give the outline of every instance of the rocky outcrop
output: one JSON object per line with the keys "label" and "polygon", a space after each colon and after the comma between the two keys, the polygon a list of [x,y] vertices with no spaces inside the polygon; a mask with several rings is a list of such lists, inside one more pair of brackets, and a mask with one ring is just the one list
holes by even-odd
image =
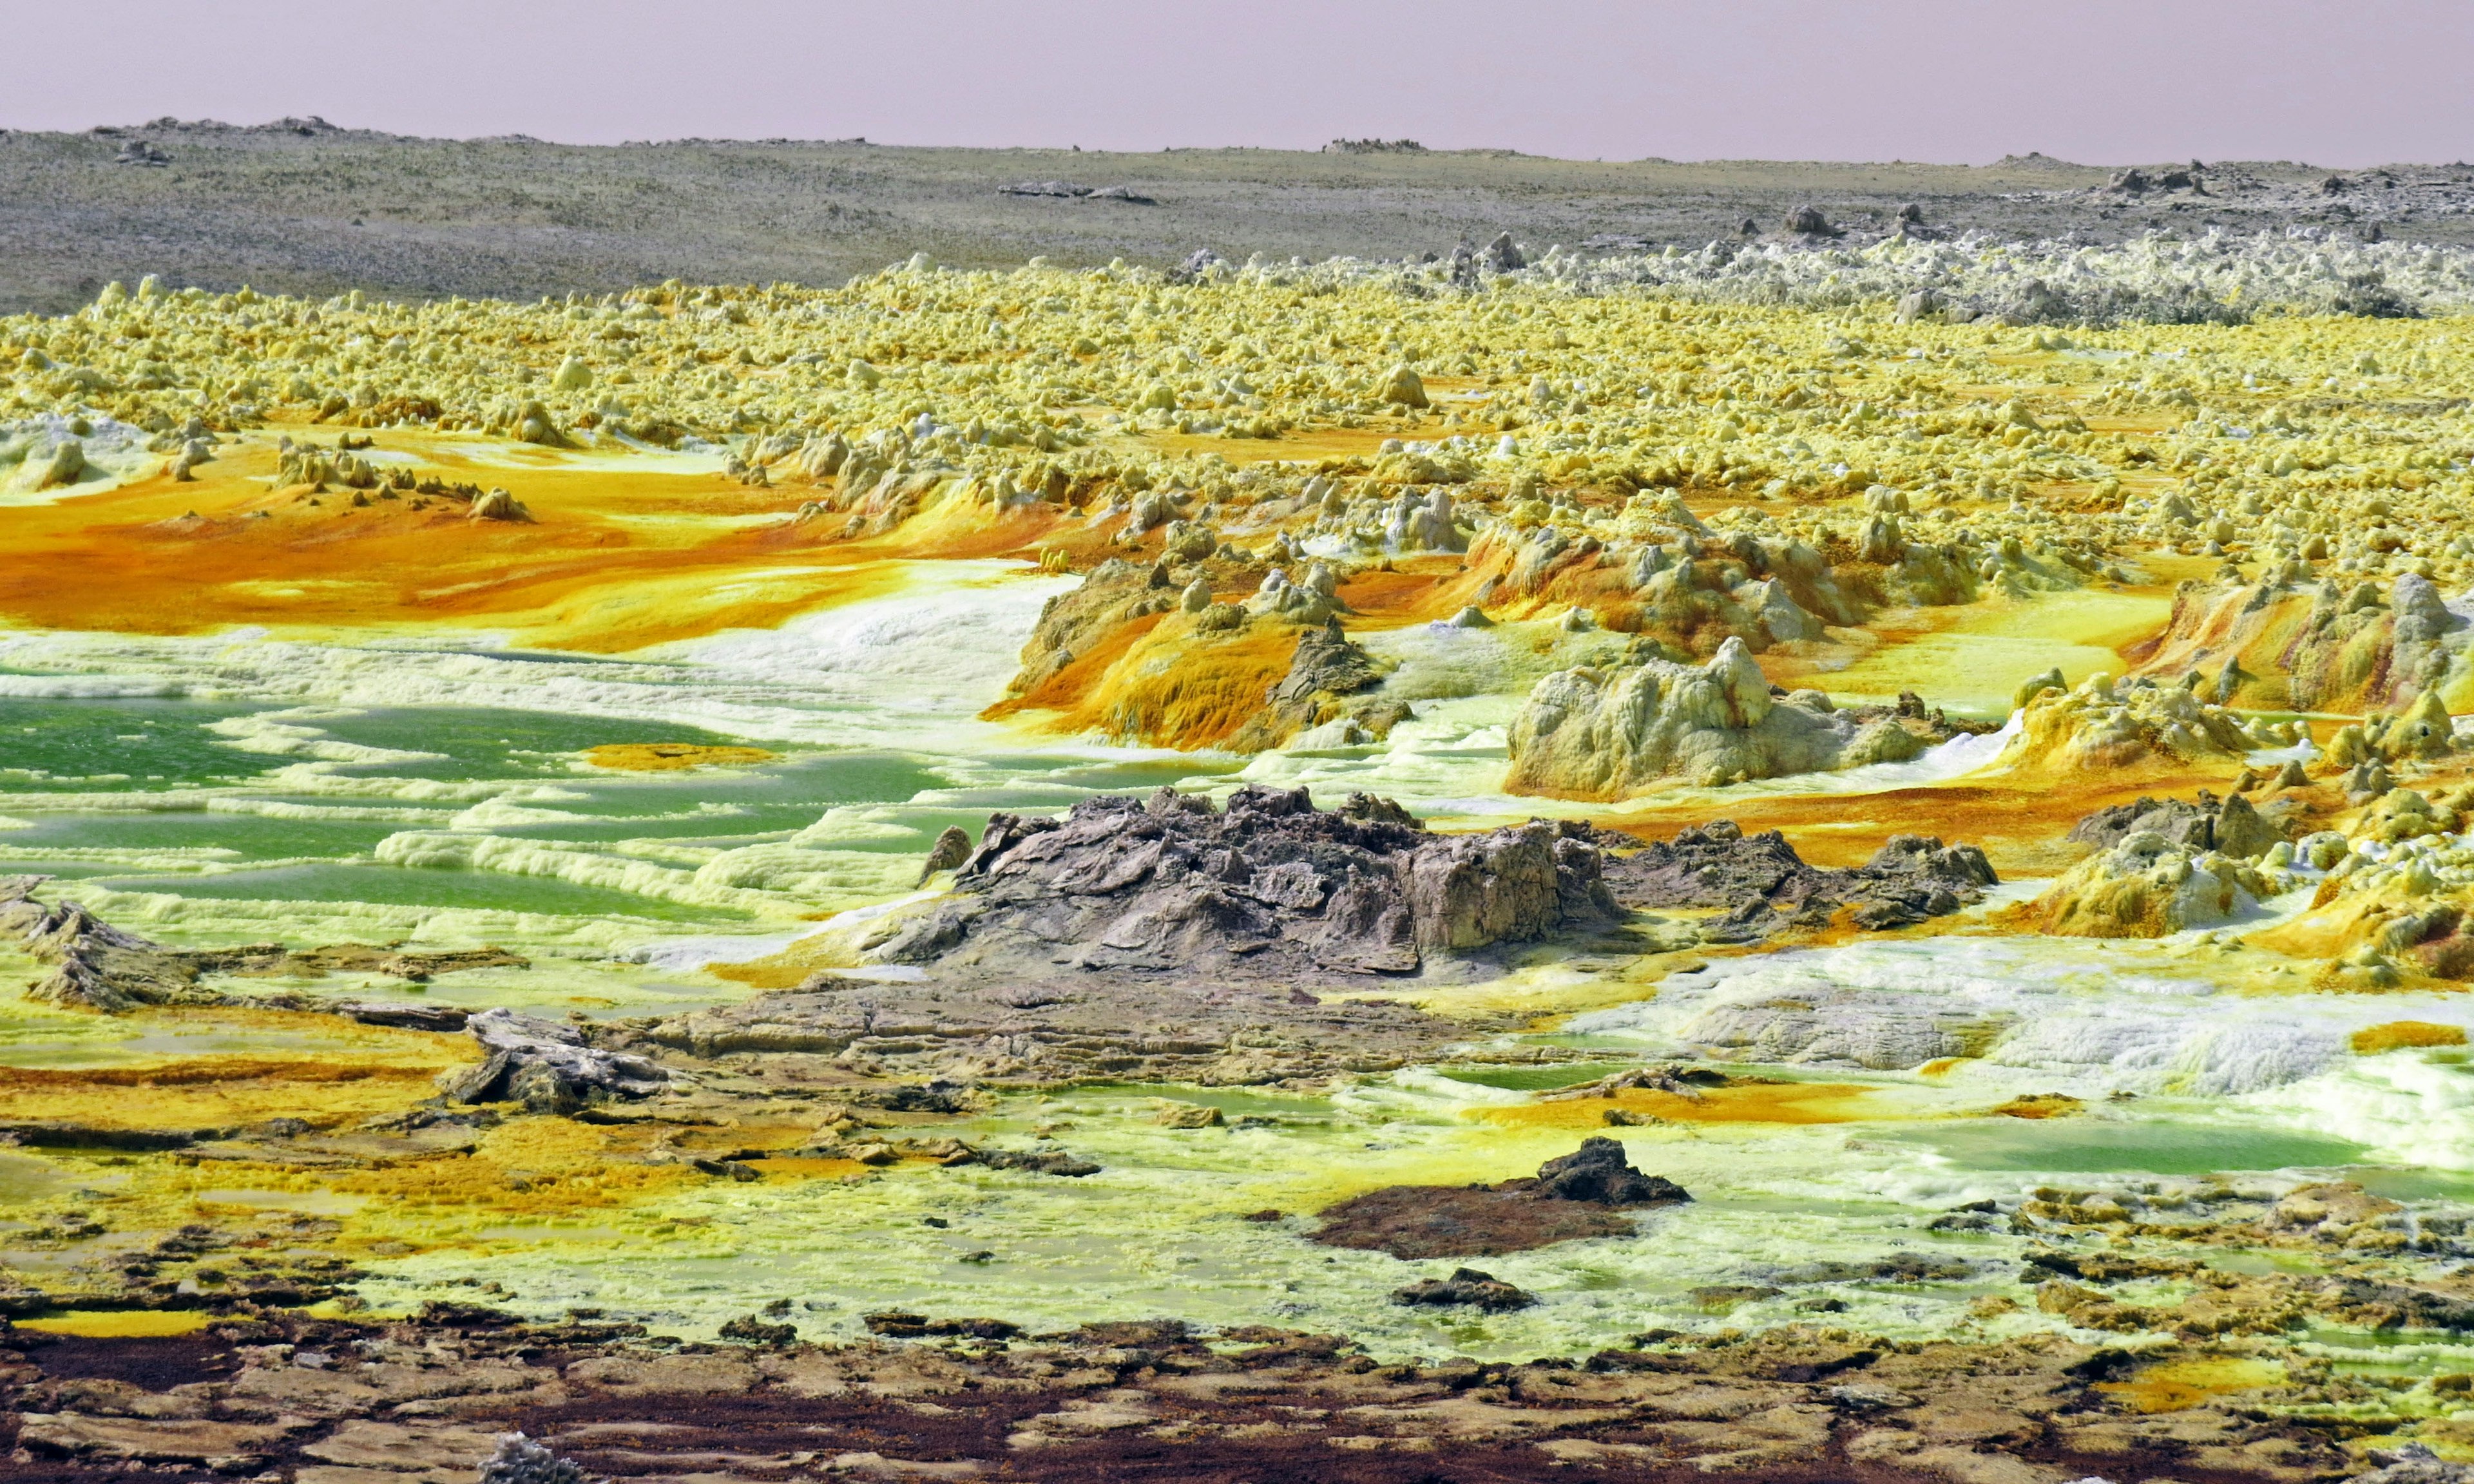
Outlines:
{"label": "rocky outcrop", "polygon": [[[152,1006],[225,1004],[235,998],[203,984],[206,974],[316,979],[329,972],[376,973],[421,983],[439,973],[490,967],[524,967],[525,960],[498,949],[406,951],[400,945],[337,945],[293,951],[273,943],[206,950],[175,949],[109,925],[77,902],[64,900],[46,906],[32,896],[50,877],[23,875],[0,878],[0,935],[14,936],[25,952],[54,969],[28,990],[33,998],[68,1007],[117,1014]],[[275,995],[271,1002],[295,1010],[333,1008],[326,1001]]]}
{"label": "rocky outcrop", "polygon": [[[1502,1255],[1581,1238],[1631,1234],[1635,1225],[1615,1212],[1690,1202],[1690,1195],[1671,1181],[1644,1174],[1631,1165],[1622,1145],[1612,1137],[1590,1137],[1572,1154],[1545,1161],[1535,1178],[1515,1179],[1491,1185],[1398,1185],[1373,1190],[1326,1209],[1311,1239],[1325,1245],[1385,1252],[1401,1258]],[[1467,1302],[1451,1298],[1399,1302]]]}
{"label": "rocky outcrop", "polygon": [[644,1097],[663,1090],[669,1074],[644,1057],[594,1048],[578,1028],[494,1007],[471,1017],[465,1028],[487,1052],[484,1062],[443,1079],[440,1089],[449,1103],[519,1102],[536,1113],[568,1113],[595,1102]]}
{"label": "rocky outcrop", "polygon": [[1538,1303],[1537,1296],[1478,1270],[1462,1266],[1445,1279],[1418,1281],[1395,1290],[1391,1296],[1393,1304],[1411,1306],[1473,1307],[1490,1312],[1504,1312],[1533,1306]]}
{"label": "rocky outcrop", "polygon": [[1232,793],[1225,809],[1165,788],[1146,800],[1109,795],[1079,802],[1062,821],[993,815],[976,851],[958,869],[955,897],[916,914],[874,951],[885,962],[934,965],[944,974],[1055,978],[1058,969],[1298,983],[1415,972],[1433,962],[1605,922],[1616,910],[1603,884],[1603,855],[1580,828],[1540,822],[1466,836],[1432,836],[1392,802],[1357,794],[1336,810],[1316,810],[1305,790],[1280,791],[1250,785]]}
{"label": "rocky outcrop", "polygon": [[1845,871],[1807,864],[1778,830],[1748,837],[1732,821],[1716,821],[1610,862],[1605,873],[1610,892],[1627,908],[1727,908],[1727,915],[1704,929],[1716,942],[1749,942],[1790,927],[1825,926],[1842,912],[1857,927],[1876,930],[1911,925],[1982,899],[1982,890],[1999,879],[1980,849],[1970,846],[1946,846],[1938,838],[1895,835],[1862,867]]}
{"label": "rocky outcrop", "polygon": [[2238,759],[2259,744],[2228,710],[2208,703],[2187,688],[2158,684],[2142,677],[2118,684],[2099,673],[2070,691],[2048,689],[2025,703],[2020,730],[2000,758],[2011,767],[2039,766],[2061,771],[2117,770],[2139,766],[2174,768]]}
{"label": "rocky outcrop", "polygon": [[1346,638],[1335,618],[1321,628],[1307,630],[1299,637],[1287,674],[1267,693],[1266,706],[1228,742],[1231,751],[1257,752],[1285,743],[1303,731],[1350,715],[1349,699],[1381,685],[1382,670],[1365,650]]}
{"label": "rocky outcrop", "polygon": [[1613,671],[1584,667],[1550,674],[1538,682],[1510,728],[1508,791],[1583,798],[1618,799],[1671,780],[1709,785],[1916,758],[1930,743],[1893,715],[1841,712],[1816,690],[1783,697],[1775,693],[1741,639],[1730,637],[1706,665],[1691,666],[1655,659]]}
{"label": "rocky outcrop", "polygon": [[2074,867],[2026,910],[2042,931],[2056,935],[2093,937],[2151,937],[2226,922],[2246,913],[2278,889],[2270,879],[2245,862],[2215,850],[2177,845],[2154,831],[2141,830]]}
{"label": "rocky outcrop", "polygon": [[2100,809],[2081,819],[2067,837],[2071,842],[2109,850],[2136,833],[2153,833],[2174,846],[2195,852],[2219,851],[2237,860],[2257,860],[2287,836],[2286,831],[2262,814],[2238,793],[2219,802],[2203,789],[2195,801],[2168,800],[2160,802],[2144,796],[2132,802]]}
{"label": "rocky outcrop", "polygon": [[1031,692],[1083,655],[1100,646],[1114,629],[1134,619],[1168,611],[1178,604],[1179,592],[1162,567],[1142,565],[1113,557],[1090,570],[1077,588],[1049,599],[1021,653],[1022,666],[1008,688],[1016,695]]}

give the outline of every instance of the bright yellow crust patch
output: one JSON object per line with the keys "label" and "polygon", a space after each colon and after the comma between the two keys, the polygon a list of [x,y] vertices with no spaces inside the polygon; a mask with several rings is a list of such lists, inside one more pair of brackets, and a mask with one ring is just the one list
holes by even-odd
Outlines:
{"label": "bright yellow crust patch", "polygon": [[773,760],[778,754],[770,751],[749,747],[715,746],[676,743],[607,744],[588,750],[583,755],[596,767],[620,771],[650,772],[685,770],[704,766],[746,766]]}

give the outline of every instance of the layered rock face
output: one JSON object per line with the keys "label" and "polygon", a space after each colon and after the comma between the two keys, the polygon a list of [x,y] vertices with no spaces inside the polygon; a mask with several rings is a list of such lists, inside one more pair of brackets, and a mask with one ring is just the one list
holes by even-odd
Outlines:
{"label": "layered rock face", "polygon": [[1727,908],[1727,915],[1704,929],[1712,942],[1749,942],[1789,927],[1823,927],[1842,909],[1855,925],[1872,930],[1906,926],[1983,899],[1981,890],[1999,879],[1980,849],[1912,835],[1894,836],[1863,866],[1851,871],[1818,868],[1806,863],[1778,830],[1748,837],[1731,820],[1681,830],[1671,842],[1656,843],[1608,865],[1609,889],[1625,907]]}
{"label": "layered rock face", "polygon": [[1537,822],[1474,835],[1434,837],[1391,802],[1355,794],[1338,811],[1316,810],[1306,792],[1247,786],[1231,796],[1225,813],[1202,799],[1163,789],[1145,800],[1110,795],[1080,802],[1061,822],[995,814],[978,848],[957,872],[957,897],[916,919],[876,951],[886,962],[934,964],[945,973],[1055,973],[1057,967],[1299,980],[1415,972],[1429,962],[1610,920],[1617,910],[1604,888],[1602,852],[1571,826]]}
{"label": "layered rock face", "polygon": [[1888,715],[1865,718],[1837,710],[1816,691],[1778,699],[1743,641],[1730,637],[1707,664],[1695,667],[1657,659],[1613,672],[1583,668],[1558,672],[1540,680],[1510,729],[1508,791],[1615,799],[1670,779],[1713,786],[1740,780],[1913,759],[1929,744]]}

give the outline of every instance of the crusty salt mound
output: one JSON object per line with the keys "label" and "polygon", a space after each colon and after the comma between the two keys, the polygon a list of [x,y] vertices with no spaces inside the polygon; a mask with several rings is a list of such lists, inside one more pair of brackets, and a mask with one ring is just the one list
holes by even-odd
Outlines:
{"label": "crusty salt mound", "polygon": [[1574,668],[1539,681],[1510,729],[1509,790],[1602,799],[1623,798],[1662,782],[1685,781],[1708,786],[1914,758],[1947,736],[1875,709],[1864,719],[1840,710],[1817,690],[1779,698],[1741,640],[1731,636],[1706,665],[1689,666],[1656,660],[1611,672]]}

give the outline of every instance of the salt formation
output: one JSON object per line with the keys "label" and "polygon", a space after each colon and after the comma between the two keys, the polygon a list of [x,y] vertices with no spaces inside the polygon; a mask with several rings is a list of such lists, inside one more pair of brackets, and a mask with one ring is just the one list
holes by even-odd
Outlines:
{"label": "salt formation", "polygon": [[2177,846],[2152,830],[2137,830],[2113,847],[2072,868],[2033,908],[2042,930],[2059,935],[2096,937],[2154,936],[2233,921],[2277,891],[2263,874],[2227,854]]}
{"label": "salt formation", "polygon": [[1547,676],[1533,690],[1509,732],[1512,763],[1506,785],[1513,790],[1613,799],[1675,778],[1709,785],[1918,757],[1930,743],[1890,716],[1856,722],[1815,691],[1777,699],[1743,641],[1731,636],[1706,665],[1692,667],[1656,659],[1611,673],[1582,668]]}

